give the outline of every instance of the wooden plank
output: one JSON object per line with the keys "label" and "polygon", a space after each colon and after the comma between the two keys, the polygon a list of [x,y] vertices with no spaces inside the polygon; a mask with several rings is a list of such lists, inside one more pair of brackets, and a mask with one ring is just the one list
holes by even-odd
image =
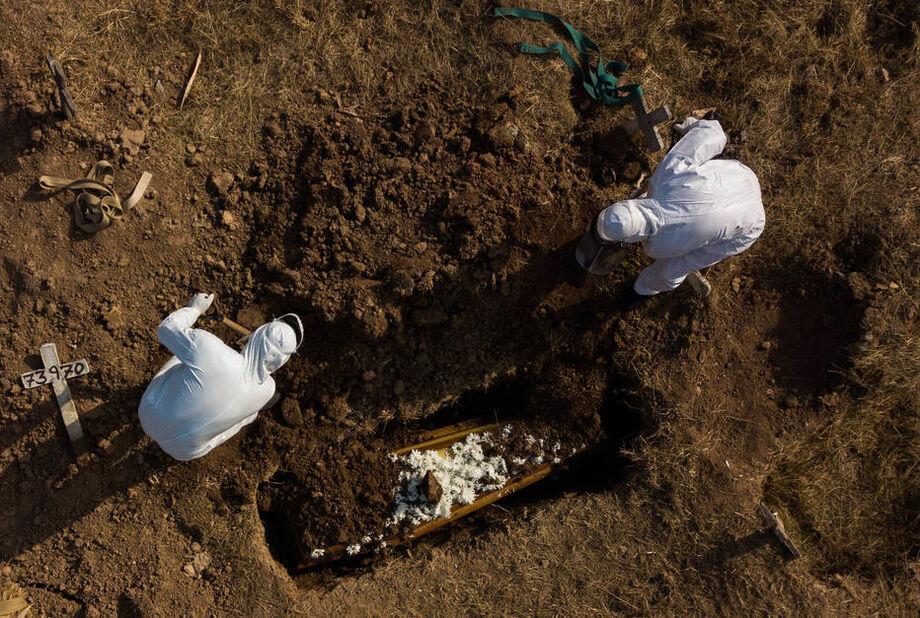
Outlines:
{"label": "wooden plank", "polygon": [[[71,394],[69,387],[64,379],[60,367],[59,357],[54,343],[45,343],[40,348],[40,354],[46,372],[52,376],[52,385],[68,435],[78,453],[86,450],[83,441],[84,435]],[[59,377],[54,378],[55,374]]]}
{"label": "wooden plank", "polygon": [[445,426],[432,430],[420,433],[417,438],[419,442],[423,442],[457,432],[467,428],[484,425],[484,419],[476,418]]}
{"label": "wooden plank", "polygon": [[[509,495],[527,487],[545,478],[555,468],[554,464],[544,463],[532,472],[526,475],[520,475],[509,480],[502,488],[483,495],[468,505],[458,505],[453,508],[449,517],[435,519],[424,523],[404,534],[393,535],[382,540],[390,547],[399,547],[417,539]],[[322,557],[304,560],[297,567],[303,569],[349,557],[346,550],[346,545],[336,545],[326,548]],[[301,547],[303,556],[309,555]],[[363,551],[354,556],[367,553]]]}
{"label": "wooden plank", "polygon": [[392,453],[398,455],[407,453],[413,450],[436,450],[453,443],[472,433],[481,433],[495,430],[501,427],[505,423],[495,423],[473,427],[469,427],[410,446],[404,447]]}
{"label": "wooden plank", "polygon": [[[20,378],[25,389],[37,388],[41,386],[51,385],[52,378],[43,368],[38,370],[21,374]],[[65,380],[74,377],[80,377],[89,373],[90,369],[86,358],[81,360],[63,364],[59,366]]]}
{"label": "wooden plank", "polygon": [[482,496],[469,505],[462,505],[453,509],[450,517],[436,519],[425,523],[407,533],[404,540],[398,543],[394,541],[393,545],[409,542],[442,527],[513,493],[529,486],[545,478],[552,470],[553,464],[545,463],[529,474],[512,478],[501,488]]}

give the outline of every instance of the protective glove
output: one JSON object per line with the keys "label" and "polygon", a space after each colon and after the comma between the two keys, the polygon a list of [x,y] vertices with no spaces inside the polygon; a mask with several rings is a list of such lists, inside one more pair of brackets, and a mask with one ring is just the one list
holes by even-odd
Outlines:
{"label": "protective glove", "polygon": [[204,314],[210,307],[214,299],[214,294],[198,293],[191,298],[188,304],[189,309],[190,308],[196,309],[200,314]]}
{"label": "protective glove", "polygon": [[688,116],[681,122],[673,125],[673,131],[678,135],[682,137],[694,127],[698,124],[699,120],[693,116]]}

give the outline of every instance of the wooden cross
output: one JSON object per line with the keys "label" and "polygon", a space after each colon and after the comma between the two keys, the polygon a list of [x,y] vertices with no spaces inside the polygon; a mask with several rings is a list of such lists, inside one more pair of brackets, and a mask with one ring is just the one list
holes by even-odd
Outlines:
{"label": "wooden cross", "polygon": [[663,105],[649,113],[643,94],[638,97],[630,102],[637,117],[625,123],[621,126],[627,134],[631,135],[641,130],[647,147],[653,153],[665,147],[656,126],[671,119],[672,115],[667,105]]}
{"label": "wooden cross", "polygon": [[783,523],[778,514],[772,511],[762,503],[758,507],[758,511],[769,529],[789,552],[794,559],[800,558],[802,554],[793,543],[787,534]]}
{"label": "wooden cross", "polygon": [[58,89],[61,106],[68,118],[76,118],[77,114],[76,108],[67,85],[66,77],[62,69],[53,56],[50,53],[46,55],[46,62],[52,75]]}
{"label": "wooden cross", "polygon": [[55,343],[46,343],[39,348],[44,368],[39,370],[22,374],[21,380],[26,390],[50,384],[55,394],[68,435],[79,460],[86,454],[86,449],[83,432],[72,396],[66,380],[70,378],[80,377],[89,373],[88,361],[84,359],[61,365]]}

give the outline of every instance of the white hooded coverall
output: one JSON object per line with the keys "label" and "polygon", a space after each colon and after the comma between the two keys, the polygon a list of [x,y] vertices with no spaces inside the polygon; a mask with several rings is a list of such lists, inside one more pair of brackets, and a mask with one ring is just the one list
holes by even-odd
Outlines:
{"label": "white hooded coverall", "polygon": [[267,323],[253,332],[241,354],[207,331],[191,328],[201,314],[197,308],[185,307],[170,314],[158,327],[157,337],[174,355],[153,378],[142,398],[139,408],[139,416],[142,428],[166,452],[177,460],[185,461],[201,457],[236,434],[241,428],[255,420],[259,412],[275,394],[275,383],[269,374],[284,364],[296,348],[294,328],[280,321]]}
{"label": "white hooded coverall", "polygon": [[745,250],[753,244],[764,228],[765,218],[759,183],[754,172],[736,160],[712,159],[725,148],[727,138],[718,121],[700,120],[666,155],[649,181],[647,197],[615,203],[599,214],[598,230],[602,238],[609,241],[636,242],[642,240],[644,252],[656,261],[641,273],[634,285],[635,292],[642,295],[652,295],[677,288],[691,272],[707,267]]}

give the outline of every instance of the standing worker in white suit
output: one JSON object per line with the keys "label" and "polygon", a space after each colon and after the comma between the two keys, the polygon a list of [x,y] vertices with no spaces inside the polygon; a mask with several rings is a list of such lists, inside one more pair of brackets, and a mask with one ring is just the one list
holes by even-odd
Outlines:
{"label": "standing worker in white suit", "polygon": [[196,321],[212,305],[214,294],[196,294],[186,307],[173,312],[157,327],[158,340],[174,354],[155,375],[143,396],[139,408],[139,416],[142,428],[166,452],[177,460],[185,461],[201,457],[236,434],[241,428],[255,420],[259,412],[274,402],[275,383],[270,374],[282,367],[303,341],[303,328],[298,316],[290,314],[263,325],[252,332],[241,354],[212,334],[192,327]]}
{"label": "standing worker in white suit", "polygon": [[649,180],[647,195],[639,198],[618,202],[601,211],[589,227],[576,250],[576,258],[583,267],[594,274],[608,274],[616,264],[623,244],[641,242],[646,254],[655,260],[634,282],[629,297],[620,302],[625,309],[635,308],[654,295],[677,288],[686,278],[701,297],[709,294],[711,286],[698,271],[745,250],[755,242],[764,228],[765,218],[759,183],[754,172],[735,159],[714,159],[725,147],[727,138],[718,120],[699,120],[689,117],[674,129],[685,134],[665,157]]}

